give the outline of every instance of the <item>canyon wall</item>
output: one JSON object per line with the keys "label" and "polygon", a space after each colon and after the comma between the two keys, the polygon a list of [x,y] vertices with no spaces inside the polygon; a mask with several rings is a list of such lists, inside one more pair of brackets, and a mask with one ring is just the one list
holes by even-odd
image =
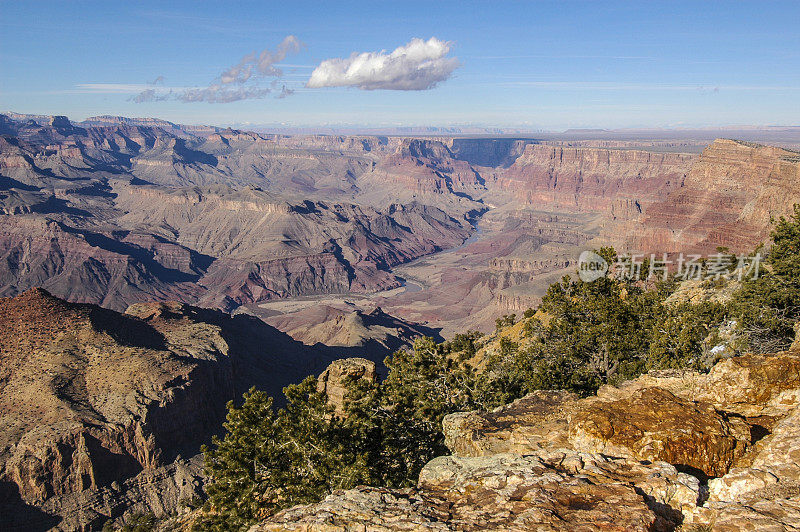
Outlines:
{"label": "canyon wall", "polygon": [[202,466],[194,456],[221,428],[227,400],[236,400],[253,385],[279,399],[283,387],[319,372],[342,354],[343,350],[306,346],[252,316],[227,314],[174,302],[135,304],[123,314],[92,305],[66,302],[40,289],[32,289],[13,298],[0,298],[0,388],[0,523],[25,529],[94,530],[128,512],[154,512],[163,518],[202,493]]}
{"label": "canyon wall", "polygon": [[495,182],[498,189],[512,194],[518,201],[555,210],[560,209],[599,212],[608,212],[617,217],[637,214],[670,191],[681,187],[694,159],[694,155],[675,153],[656,153],[631,149],[577,148],[529,144],[511,166],[499,173]]}
{"label": "canyon wall", "polygon": [[[122,310],[136,301],[175,299],[229,310],[277,299],[340,293],[374,294],[404,285],[395,269],[426,255],[458,246],[474,232],[473,225],[480,219],[479,251],[474,245],[453,269],[443,260],[441,273],[423,272],[441,284],[379,303],[409,321],[446,319],[442,326],[458,328],[476,302],[494,301],[498,310],[535,300],[554,274],[571,273],[580,250],[612,244],[623,252],[668,253],[714,252],[719,245],[746,252],[768,236],[771,217],[788,214],[797,200],[797,154],[788,150],[720,139],[697,156],[698,143],[685,140],[545,140],[507,138],[397,137],[352,135],[266,135],[229,129],[195,130],[167,122],[102,117],[75,125],[63,117],[0,118],[0,211],[5,220],[0,233],[0,294],[11,295],[42,285],[60,296]],[[488,315],[480,327],[492,327]]]}
{"label": "canyon wall", "polygon": [[713,252],[717,246],[725,246],[737,252],[748,252],[769,237],[770,219],[791,214],[793,204],[800,202],[800,157],[798,153],[779,148],[725,139],[719,139],[706,148],[688,173],[683,186],[652,205],[642,223],[643,228],[629,238],[629,245],[644,250],[657,248],[666,252],[692,251]]}

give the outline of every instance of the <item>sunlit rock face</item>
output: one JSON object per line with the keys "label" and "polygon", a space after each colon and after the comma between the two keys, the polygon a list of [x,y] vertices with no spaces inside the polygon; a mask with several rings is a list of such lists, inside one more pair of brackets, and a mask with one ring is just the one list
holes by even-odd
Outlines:
{"label": "sunlit rock face", "polygon": [[361,358],[349,358],[335,361],[329,365],[322,374],[318,377],[317,390],[325,394],[329,405],[333,407],[336,414],[343,415],[348,391],[355,382],[362,379],[371,383],[376,381],[376,366],[374,362]]}
{"label": "sunlit rock face", "polygon": [[793,351],[771,355],[746,355],[722,361],[706,375],[691,371],[656,371],[619,385],[602,387],[596,396],[582,399],[568,392],[539,391],[493,411],[456,413],[444,417],[444,438],[453,455],[435,458],[422,469],[416,489],[396,490],[363,487],[336,492],[319,503],[287,509],[253,527],[253,531],[301,530],[308,531],[363,529],[393,531],[414,530],[674,530],[680,526],[698,525],[716,530],[743,530],[755,526],[778,530],[792,529],[800,514],[800,444],[797,370],[800,356]]}
{"label": "sunlit rock face", "polygon": [[739,252],[748,252],[769,237],[770,219],[791,213],[793,204],[798,202],[797,184],[800,179],[800,160],[797,153],[779,148],[719,138],[705,149],[687,174],[682,187],[648,208],[641,232],[631,234],[629,243],[632,247],[670,252],[690,251],[713,252],[717,246],[724,246]]}

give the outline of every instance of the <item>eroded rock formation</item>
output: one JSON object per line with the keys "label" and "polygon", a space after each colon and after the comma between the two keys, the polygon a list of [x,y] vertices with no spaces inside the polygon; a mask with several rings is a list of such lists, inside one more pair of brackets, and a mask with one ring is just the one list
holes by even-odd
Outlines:
{"label": "eroded rock formation", "polygon": [[333,361],[318,377],[317,390],[325,394],[329,405],[333,406],[338,415],[343,415],[346,398],[349,388],[354,382],[362,379],[371,383],[376,381],[377,377],[375,363],[369,360],[361,358],[350,358]]}
{"label": "eroded rock formation", "polygon": [[615,387],[606,386],[594,397],[582,399],[566,392],[540,391],[491,412],[456,413],[445,417],[443,427],[447,444],[454,455],[436,458],[424,466],[415,489],[395,490],[362,487],[334,493],[320,503],[287,509],[253,527],[253,531],[301,530],[308,531],[365,529],[390,531],[415,530],[674,530],[680,526],[709,527],[713,530],[792,530],[800,517],[800,412],[798,372],[800,353],[788,352],[774,355],[746,355],[721,362],[706,376],[693,371],[654,372]]}
{"label": "eroded rock formation", "polygon": [[402,286],[407,273],[398,268],[428,254],[457,247],[472,235],[478,217],[483,234],[458,263],[438,257],[434,269],[417,268],[408,276],[433,280],[416,294],[398,292],[376,303],[397,317],[442,328],[446,335],[472,328],[490,331],[496,315],[519,311],[538,301],[547,285],[562,274],[572,273],[581,250],[613,243],[619,251],[653,253],[713,253],[719,245],[747,253],[768,235],[770,217],[785,215],[798,200],[798,152],[739,141],[719,139],[697,156],[698,145],[684,140],[581,140],[570,133],[567,140],[319,135],[283,136],[217,128],[184,126],[161,120],[98,116],[76,125],[61,117],[10,115],[0,117],[0,295],[14,295],[37,285],[71,301],[96,303],[119,311],[141,300],[176,300],[231,311],[282,299],[333,294],[381,294]]}
{"label": "eroded rock formation", "polygon": [[780,148],[726,139],[718,139],[705,149],[687,174],[681,188],[674,190],[647,210],[642,229],[629,235],[629,244],[636,249],[670,252],[690,251],[713,252],[717,246],[725,246],[737,252],[748,252],[768,238],[771,218],[790,214],[794,203],[798,202],[798,183],[800,179],[800,159],[798,153]]}
{"label": "eroded rock formation", "polygon": [[[158,517],[174,512],[189,499],[202,495],[202,468],[196,456],[200,446],[220,430],[227,401],[237,399],[253,385],[279,398],[282,387],[323,370],[340,353],[307,347],[249,315],[230,316],[218,311],[172,302],[134,304],[123,314],[92,305],[65,302],[38,288],[15,297],[0,300],[0,522],[25,530],[99,528],[106,521],[132,512],[155,513]],[[374,363],[362,360],[374,372]]]}
{"label": "eroded rock formation", "polygon": [[694,155],[671,153],[652,153],[647,151],[594,148],[577,148],[529,144],[511,166],[498,175],[496,186],[513,194],[519,199],[529,203],[579,211],[600,212],[615,210],[615,216],[628,217],[637,215],[656,199],[680,187],[694,160]]}

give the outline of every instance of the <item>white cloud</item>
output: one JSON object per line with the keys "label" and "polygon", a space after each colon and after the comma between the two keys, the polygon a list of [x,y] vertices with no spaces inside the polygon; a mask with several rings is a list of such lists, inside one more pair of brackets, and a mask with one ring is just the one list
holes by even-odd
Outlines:
{"label": "white cloud", "polygon": [[389,53],[385,51],[354,53],[348,58],[334,58],[323,61],[312,73],[307,83],[307,87],[312,88],[349,86],[367,90],[426,90],[449,78],[453,72],[460,65],[456,57],[446,57],[451,48],[451,43],[433,37],[426,41],[417,38]]}

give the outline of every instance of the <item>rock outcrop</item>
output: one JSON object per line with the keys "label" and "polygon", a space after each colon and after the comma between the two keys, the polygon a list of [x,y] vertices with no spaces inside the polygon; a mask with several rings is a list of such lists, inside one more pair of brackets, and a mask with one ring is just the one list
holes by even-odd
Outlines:
{"label": "rock outcrop", "polygon": [[[0,298],[0,522],[26,530],[96,528],[137,511],[162,516],[177,511],[180,502],[202,495],[203,478],[197,456],[200,446],[221,429],[227,401],[236,399],[253,385],[276,397],[286,385],[323,370],[339,354],[305,346],[249,315],[230,315],[175,302],[134,304],[123,314],[88,304],[67,303],[38,288],[12,298]],[[363,359],[362,366],[374,372],[374,363]],[[327,390],[334,395],[333,379]]]}
{"label": "rock outcrop", "polygon": [[334,361],[318,376],[317,390],[327,395],[328,404],[334,407],[336,413],[340,415],[344,414],[344,408],[349,387],[355,382],[362,379],[371,383],[376,381],[377,377],[375,363],[369,360],[361,358],[349,358]]}
{"label": "rock outcrop", "polygon": [[800,409],[795,401],[789,414],[772,427],[771,433],[761,440],[746,461],[742,461],[742,467],[733,467],[726,475],[709,480],[709,496],[706,504],[691,511],[687,516],[686,523],[701,526],[712,526],[716,530],[790,530],[800,524]]}
{"label": "rock outcrop", "polygon": [[751,442],[751,426],[741,418],[720,413],[710,404],[679,398],[668,391],[658,388],[645,388],[635,392],[629,397],[612,401],[585,402],[570,418],[569,442],[576,450],[655,461],[665,461],[710,476],[721,476],[746,452]]}
{"label": "rock outcrop", "polygon": [[789,352],[772,355],[746,355],[721,362],[705,375],[692,371],[656,371],[615,387],[605,386],[596,396],[582,399],[567,392],[539,391],[491,412],[456,413],[445,417],[443,427],[446,443],[454,455],[438,457],[424,466],[415,489],[395,490],[362,487],[334,493],[319,503],[286,509],[252,528],[252,532],[286,530],[318,531],[339,530],[674,530],[679,527],[707,527],[713,530],[794,530],[800,520],[800,407],[796,394],[800,389],[797,379],[800,353]]}
{"label": "rock outcrop", "polygon": [[578,403],[579,398],[575,393],[560,391],[538,391],[492,412],[467,412],[451,414],[443,420],[443,431],[447,447],[458,456],[473,457],[504,453],[530,454],[542,449],[567,447],[569,432],[568,416]]}
{"label": "rock outcrop", "polygon": [[[94,493],[171,463],[176,453],[193,449],[215,431],[224,413],[224,400],[234,398],[235,388],[232,364],[221,337],[198,322],[192,336],[207,331],[205,342],[198,339],[194,352],[182,348],[169,336],[175,323],[146,321],[89,305],[66,303],[37,288],[15,298],[0,300],[0,321],[3,325],[0,359],[1,407],[0,469],[7,498],[19,497],[17,506],[28,504],[53,510],[64,519],[58,525],[66,530],[92,523],[80,521],[83,512],[97,511],[85,506],[70,515],[62,514],[60,500],[73,498],[80,493]],[[106,513],[105,519],[118,516]]]}
{"label": "rock outcrop", "polygon": [[[283,511],[250,531],[304,530],[349,530],[353,529],[391,531],[412,530],[571,530],[646,531],[674,526],[670,511],[654,512],[648,504],[648,499],[673,502],[677,507],[682,503],[693,504],[698,496],[698,482],[663,463],[651,469],[632,462],[576,453],[555,452],[539,457],[502,454],[478,458],[440,457],[427,464],[421,473],[418,488],[410,490],[387,490],[379,488],[359,488],[334,493],[322,502]],[[653,496],[637,489],[631,479],[645,479]]]}

